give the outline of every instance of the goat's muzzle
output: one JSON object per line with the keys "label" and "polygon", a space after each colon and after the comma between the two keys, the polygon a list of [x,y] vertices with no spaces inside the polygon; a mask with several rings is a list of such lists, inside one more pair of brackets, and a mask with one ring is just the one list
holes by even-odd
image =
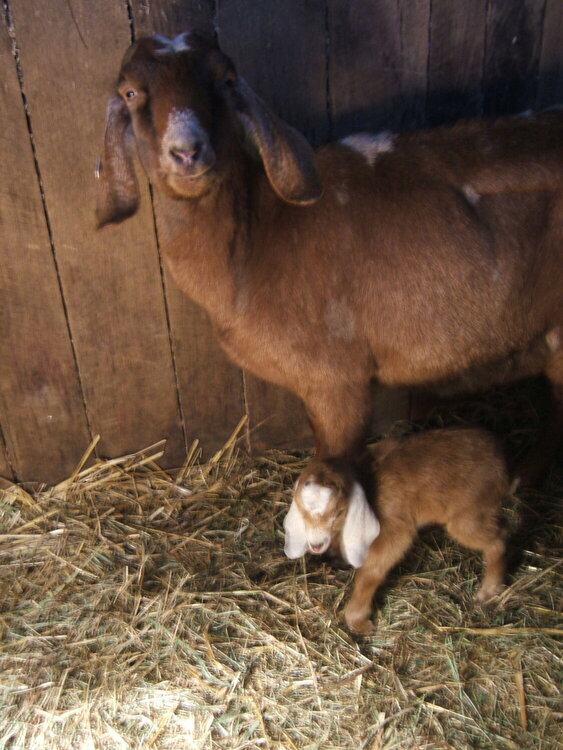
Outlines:
{"label": "goat's muzzle", "polygon": [[165,169],[170,173],[180,177],[187,177],[193,179],[197,179],[211,169],[215,162],[215,155],[213,150],[209,143],[204,143],[198,140],[188,142],[184,141],[175,143],[169,146],[167,155],[163,160]]}
{"label": "goat's muzzle", "polygon": [[311,553],[317,555],[321,555],[327,550],[330,545],[330,539],[329,542],[320,544],[313,544],[309,543],[309,548]]}
{"label": "goat's muzzle", "polygon": [[160,172],[168,187],[180,195],[190,196],[199,194],[207,189],[207,183],[216,161],[216,155],[205,130],[193,112],[173,110],[169,118],[167,129],[162,140],[160,155]]}

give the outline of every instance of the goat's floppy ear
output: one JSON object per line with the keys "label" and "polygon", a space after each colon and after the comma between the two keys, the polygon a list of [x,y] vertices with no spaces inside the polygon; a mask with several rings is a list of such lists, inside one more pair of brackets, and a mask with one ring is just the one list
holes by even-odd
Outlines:
{"label": "goat's floppy ear", "polygon": [[322,189],[315,163],[314,152],[304,137],[296,130],[273,114],[252,90],[243,78],[238,78],[234,86],[237,113],[247,136],[258,150],[271,185],[279,197],[289,203],[303,205],[312,204],[320,198]]}
{"label": "goat's floppy ear", "polygon": [[306,528],[301,514],[294,500],[291,502],[290,508],[284,520],[285,540],[284,551],[287,557],[294,559],[301,557],[306,553],[308,547],[306,533]]}
{"label": "goat's floppy ear", "polygon": [[357,569],[362,566],[370,546],[380,532],[380,523],[368,503],[362,487],[357,482],[353,485],[341,538],[341,551],[345,559]]}
{"label": "goat's floppy ear", "polygon": [[98,165],[96,175],[99,181],[98,197],[96,211],[97,225],[99,229],[109,223],[118,223],[137,212],[140,200],[139,188],[132,160],[131,143],[132,138],[130,117],[126,106],[120,96],[114,94],[108,102],[103,156]]}

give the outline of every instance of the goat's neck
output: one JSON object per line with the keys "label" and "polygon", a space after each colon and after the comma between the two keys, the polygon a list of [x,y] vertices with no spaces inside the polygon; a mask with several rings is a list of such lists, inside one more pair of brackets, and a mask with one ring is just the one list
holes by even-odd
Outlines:
{"label": "goat's neck", "polygon": [[222,324],[232,320],[235,309],[238,273],[247,251],[249,228],[249,218],[246,209],[247,193],[242,180],[232,179],[223,182],[215,191],[197,200],[179,200],[162,198],[160,237],[164,257],[179,288],[206,311],[214,322]]}

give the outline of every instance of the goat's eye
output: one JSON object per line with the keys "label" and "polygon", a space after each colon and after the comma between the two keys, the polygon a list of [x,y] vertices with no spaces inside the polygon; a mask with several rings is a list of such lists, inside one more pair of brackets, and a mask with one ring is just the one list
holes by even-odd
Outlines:
{"label": "goat's eye", "polygon": [[131,100],[135,98],[136,98],[138,93],[136,89],[127,89],[124,93],[124,95],[127,100]]}

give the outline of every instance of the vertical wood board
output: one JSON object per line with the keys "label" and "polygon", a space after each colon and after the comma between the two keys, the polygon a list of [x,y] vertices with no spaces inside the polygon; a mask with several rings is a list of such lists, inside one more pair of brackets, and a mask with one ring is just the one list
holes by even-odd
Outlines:
{"label": "vertical wood board", "polygon": [[339,138],[352,132],[391,129],[406,130],[423,124],[427,84],[429,0],[356,0],[352,3],[343,3],[338,0],[329,0],[330,96],[334,125],[334,136]]}
{"label": "vertical wood board", "polygon": [[99,232],[94,229],[95,185],[93,169],[102,144],[105,103],[118,70],[122,55],[130,41],[130,28],[125,5],[108,0],[94,4],[56,0],[44,5],[31,0],[11,0],[32,124],[64,294],[92,431],[101,433],[100,453],[112,455],[128,452],[163,438],[168,438],[168,462],[177,463],[183,456],[184,448],[163,295],[160,267],[154,236],[152,213],[146,189],[140,214],[119,227],[109,227]]}
{"label": "vertical wood board", "polygon": [[0,108],[4,122],[0,132],[0,162],[2,170],[0,185],[0,350],[0,421],[16,477],[28,480],[52,481],[73,468],[75,459],[90,441],[80,386],[48,233],[15,63],[6,27],[3,22],[0,28],[0,60],[3,73],[0,85]]}
{"label": "vertical wood board", "polygon": [[305,3],[300,0],[262,0],[258,3],[249,3],[244,0],[221,0],[217,16],[218,31],[222,49],[232,58],[238,71],[278,115],[299,130],[314,144],[325,142],[329,135],[326,89],[326,42],[325,35],[326,19],[325,0],[309,0]]}
{"label": "vertical wood board", "polygon": [[488,9],[483,86],[484,90],[484,113],[498,115],[516,113],[534,107],[536,102],[541,48],[541,33],[545,0],[489,0]]}
{"label": "vertical wood board", "polygon": [[464,0],[433,0],[431,8],[429,64],[428,71],[427,122],[431,125],[454,121],[458,119],[478,116],[482,113],[483,103],[482,81],[485,46],[486,18],[487,0],[473,0],[470,4]]}

